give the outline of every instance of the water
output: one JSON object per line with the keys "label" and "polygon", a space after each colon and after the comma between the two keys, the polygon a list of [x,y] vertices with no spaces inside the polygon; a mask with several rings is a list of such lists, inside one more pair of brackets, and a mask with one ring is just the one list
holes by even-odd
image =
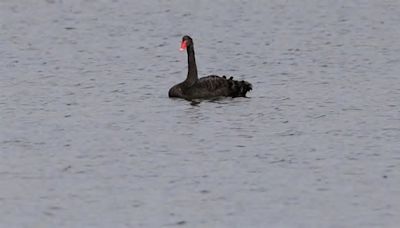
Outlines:
{"label": "water", "polygon": [[[71,0],[23,1],[1,0],[0,5],[1,42],[0,47],[0,127],[0,227],[308,227],[397,227],[400,222],[400,142],[400,63],[399,44],[400,3],[396,1],[185,1]],[[177,51],[183,34],[190,34],[194,39],[198,66],[200,75],[224,74],[252,82],[254,89],[247,98],[225,99],[192,105],[186,101],[167,98],[167,92],[171,86],[183,80],[186,74],[186,54]]]}

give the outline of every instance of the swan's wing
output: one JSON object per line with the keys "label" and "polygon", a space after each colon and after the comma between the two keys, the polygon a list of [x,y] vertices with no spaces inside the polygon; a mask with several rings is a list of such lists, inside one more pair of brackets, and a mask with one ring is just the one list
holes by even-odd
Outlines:
{"label": "swan's wing", "polygon": [[221,77],[215,75],[211,75],[206,77],[201,78],[192,86],[187,90],[187,95],[190,97],[199,98],[214,97],[225,96],[232,97],[245,96],[248,91],[252,89],[251,84],[245,81],[241,81],[233,80],[233,76],[228,79],[225,76]]}
{"label": "swan's wing", "polygon": [[226,77],[220,77],[215,75],[211,75],[209,76],[203,77],[198,80],[195,85],[198,89],[199,88],[205,89],[209,91],[214,91],[222,89],[228,89],[233,86],[233,81],[231,80],[226,79]]}

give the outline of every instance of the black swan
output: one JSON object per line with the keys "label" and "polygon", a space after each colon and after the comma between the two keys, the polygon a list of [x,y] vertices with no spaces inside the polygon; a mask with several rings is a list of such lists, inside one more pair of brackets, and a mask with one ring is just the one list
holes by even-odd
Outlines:
{"label": "black swan", "polygon": [[224,76],[222,77],[214,75],[198,78],[193,42],[192,38],[186,35],[187,36],[183,36],[180,51],[187,49],[188,59],[188,72],[186,80],[178,84],[173,86],[169,91],[169,97],[174,97],[183,98],[188,100],[197,99],[207,98],[226,97],[245,97],[248,91],[252,90],[252,86],[249,82],[243,81],[233,80],[233,77],[227,78]]}

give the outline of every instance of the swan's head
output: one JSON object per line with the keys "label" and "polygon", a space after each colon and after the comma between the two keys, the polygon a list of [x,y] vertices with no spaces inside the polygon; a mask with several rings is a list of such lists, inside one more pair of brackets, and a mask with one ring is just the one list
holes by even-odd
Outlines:
{"label": "swan's head", "polygon": [[191,37],[187,35],[184,35],[182,39],[180,51],[183,51],[184,50],[189,46],[193,45],[193,42]]}

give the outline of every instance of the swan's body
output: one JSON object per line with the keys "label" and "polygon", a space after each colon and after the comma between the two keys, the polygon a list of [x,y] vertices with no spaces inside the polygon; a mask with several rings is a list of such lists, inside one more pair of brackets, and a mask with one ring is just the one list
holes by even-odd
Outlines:
{"label": "swan's body", "polygon": [[169,97],[174,97],[183,98],[188,100],[197,99],[207,98],[224,97],[245,97],[247,92],[252,89],[252,85],[245,81],[241,81],[233,80],[232,76],[228,79],[224,76],[222,77],[214,75],[207,76],[202,78],[198,79],[197,70],[195,59],[194,48],[192,39],[188,36],[183,36],[182,42],[181,49],[187,48],[188,60],[188,72],[186,80],[172,87],[169,91]]}

